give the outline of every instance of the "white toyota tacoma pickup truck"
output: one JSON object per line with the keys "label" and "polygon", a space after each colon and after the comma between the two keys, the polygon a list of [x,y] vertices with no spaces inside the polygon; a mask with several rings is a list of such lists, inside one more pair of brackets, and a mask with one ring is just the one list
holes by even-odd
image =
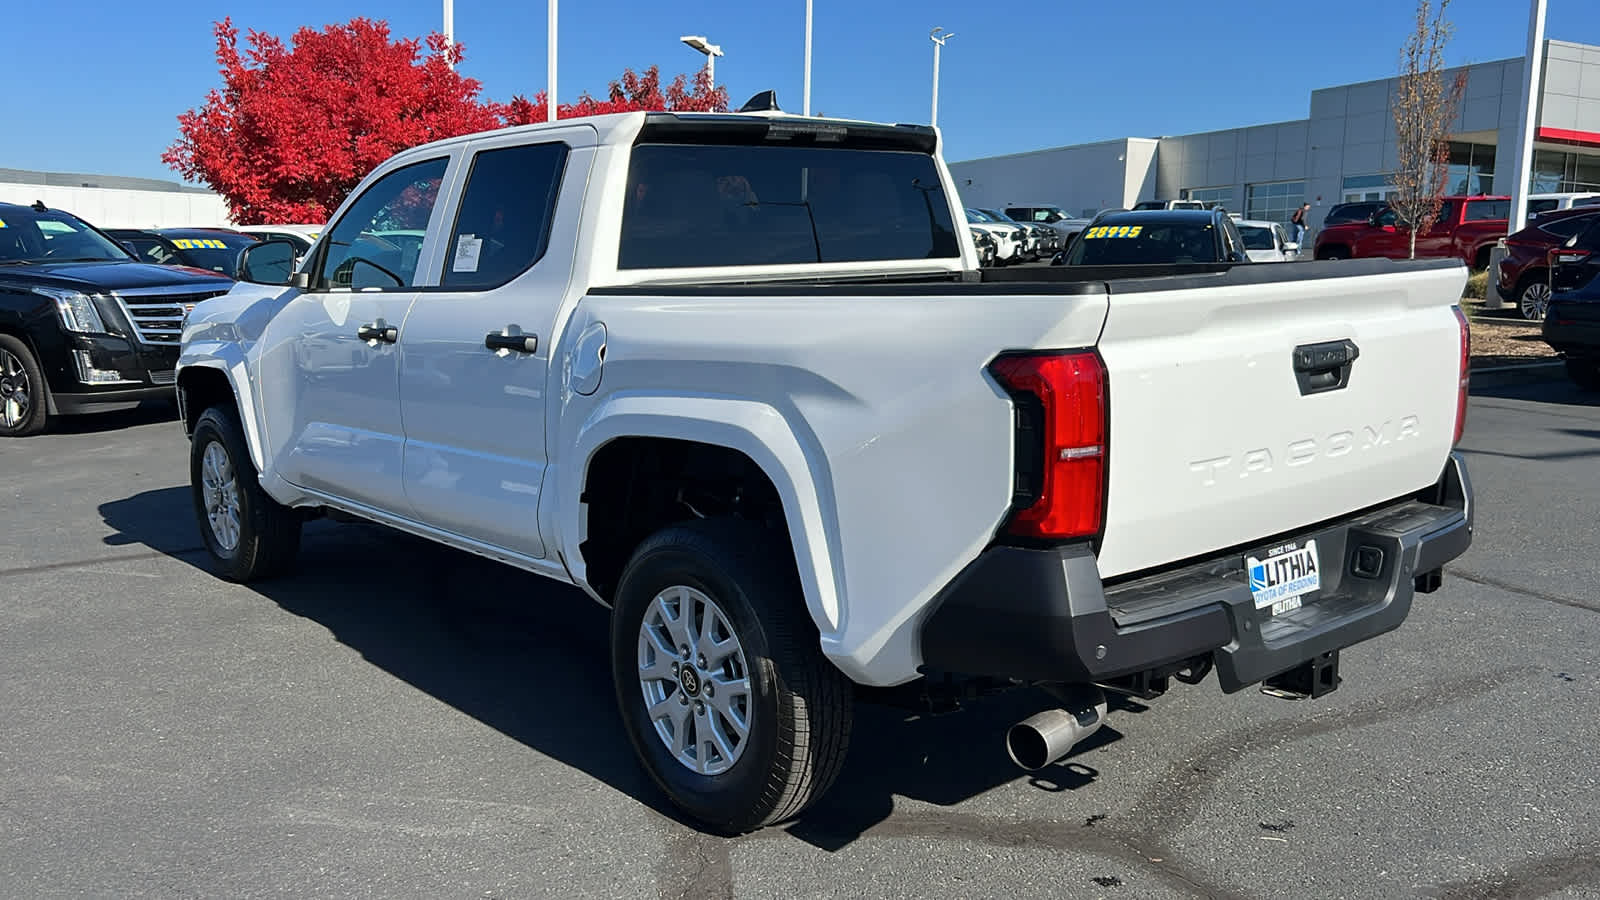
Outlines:
{"label": "white toyota tacoma pickup truck", "polygon": [[1472,539],[1472,496],[1457,445],[1465,416],[1468,325],[1457,304],[1467,273],[1457,260],[981,271],[935,129],[761,114],[630,113],[494,131],[411,148],[373,170],[337,211],[313,252],[297,263],[292,244],[271,240],[248,249],[231,292],[198,304],[185,323],[176,377],[200,527],[221,576],[243,582],[284,572],[294,560],[303,521],[320,514],[371,521],[576,585],[611,610],[612,669],[621,717],[641,762],[670,799],[707,828],[740,833],[796,815],[829,787],[844,759],[855,698],[1042,686],[1055,700],[1004,737],[1014,761],[1028,769],[1052,765],[1104,720],[1107,691],[1148,697],[1215,672],[1220,688],[1308,698],[1337,688],[1339,650],[1396,628]]}

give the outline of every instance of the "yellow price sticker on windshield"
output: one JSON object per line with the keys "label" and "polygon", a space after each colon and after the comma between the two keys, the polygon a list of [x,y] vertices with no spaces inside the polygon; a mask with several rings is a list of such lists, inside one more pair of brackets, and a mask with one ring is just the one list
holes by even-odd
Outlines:
{"label": "yellow price sticker on windshield", "polygon": [[1085,239],[1131,238],[1139,236],[1142,230],[1142,226],[1099,226],[1088,230],[1084,235]]}
{"label": "yellow price sticker on windshield", "polygon": [[172,244],[179,249],[226,249],[226,245],[223,241],[215,239],[173,239]]}
{"label": "yellow price sticker on windshield", "polygon": [[4,228],[7,227],[5,222],[3,221],[5,220],[0,220],[0,228]]}

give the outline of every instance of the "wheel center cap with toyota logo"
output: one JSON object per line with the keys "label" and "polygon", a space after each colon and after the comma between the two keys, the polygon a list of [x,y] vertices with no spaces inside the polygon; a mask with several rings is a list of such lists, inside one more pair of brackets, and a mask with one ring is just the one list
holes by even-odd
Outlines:
{"label": "wheel center cap with toyota logo", "polygon": [[679,678],[681,687],[687,696],[692,697],[698,696],[701,689],[701,678],[692,666],[686,665],[680,669]]}

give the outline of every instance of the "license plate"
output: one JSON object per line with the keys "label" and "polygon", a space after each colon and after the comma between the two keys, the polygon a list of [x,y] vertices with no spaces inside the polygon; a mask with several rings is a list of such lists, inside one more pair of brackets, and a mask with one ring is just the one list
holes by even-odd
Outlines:
{"label": "license plate", "polygon": [[1246,568],[1256,609],[1271,608],[1274,616],[1299,607],[1302,596],[1320,589],[1320,567],[1315,540],[1308,540],[1303,547],[1293,542],[1274,548],[1266,553],[1264,558],[1246,556]]}

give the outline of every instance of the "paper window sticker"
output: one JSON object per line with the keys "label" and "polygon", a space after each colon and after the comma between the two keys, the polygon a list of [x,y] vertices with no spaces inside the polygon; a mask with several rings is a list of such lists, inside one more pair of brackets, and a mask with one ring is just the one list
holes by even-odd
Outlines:
{"label": "paper window sticker", "polygon": [[474,272],[478,270],[479,261],[483,240],[474,234],[462,234],[458,238],[455,254],[452,265],[452,271],[459,272]]}

